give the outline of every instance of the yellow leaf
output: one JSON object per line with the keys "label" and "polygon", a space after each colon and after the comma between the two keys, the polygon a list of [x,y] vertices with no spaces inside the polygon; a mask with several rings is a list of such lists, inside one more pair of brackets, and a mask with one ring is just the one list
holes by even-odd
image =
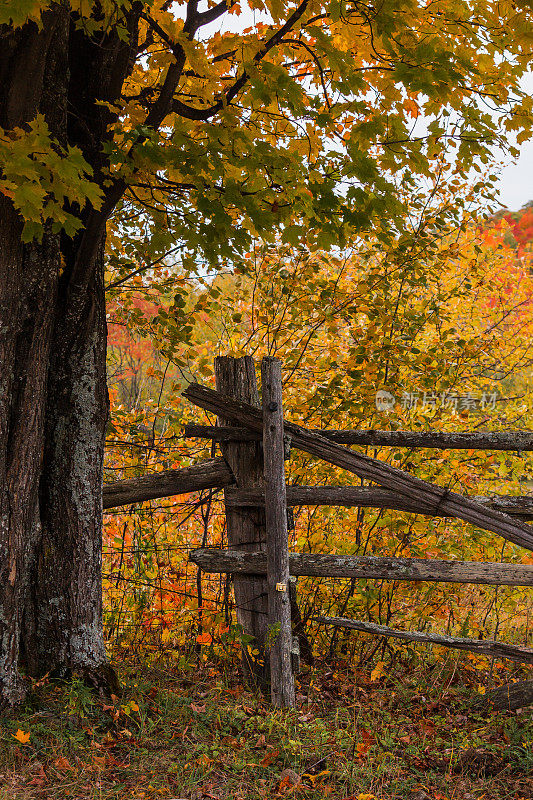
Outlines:
{"label": "yellow leaf", "polygon": [[385,672],[385,668],[384,663],[381,661],[377,663],[376,667],[372,670],[370,675],[371,681],[376,681],[383,676]]}
{"label": "yellow leaf", "polygon": [[13,734],[14,738],[15,738],[22,744],[27,744],[30,738],[30,732],[26,732],[20,729],[18,729],[16,733],[17,734]]}

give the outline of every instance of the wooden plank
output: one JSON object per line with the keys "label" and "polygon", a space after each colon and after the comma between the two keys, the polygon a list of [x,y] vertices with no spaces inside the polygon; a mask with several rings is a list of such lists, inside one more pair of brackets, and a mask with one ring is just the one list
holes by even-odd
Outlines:
{"label": "wooden plank", "polygon": [[453,637],[441,634],[402,631],[378,624],[353,620],[341,617],[316,616],[311,618],[313,621],[328,625],[351,629],[370,634],[398,639],[405,641],[426,644],[434,644],[448,648],[463,650],[496,658],[506,658],[522,663],[533,664],[533,649],[526,648],[510,645],[506,643],[492,640],[481,640],[458,637]]}
{"label": "wooden plank", "polygon": [[[140,477],[110,482],[103,485],[103,506],[105,510],[123,505],[129,505],[149,500],[199,491],[203,489],[231,487],[234,481],[232,474],[224,459],[218,458],[204,461],[190,467],[148,474]],[[288,506],[319,505],[359,506],[400,510],[416,513],[424,513],[425,509],[401,495],[377,488],[326,486],[311,487],[303,486],[286,486]],[[472,498],[477,502],[521,519],[533,519],[533,496],[476,496]],[[226,503],[231,506],[255,507],[265,504],[262,489],[248,490],[228,488],[226,495]],[[432,516],[443,516],[439,513]]]}
{"label": "wooden plank", "polygon": [[[266,576],[241,574],[234,577],[234,591],[237,619],[246,634],[255,637],[249,648],[243,647],[243,667],[248,678],[267,687],[268,681],[269,665],[264,653],[268,627],[268,592]],[[216,385],[220,392],[246,402],[251,408],[260,404],[253,358],[217,357],[215,361]],[[263,508],[239,509],[225,505],[228,543],[231,548],[250,553],[257,551],[266,552],[265,512]],[[262,448],[259,442],[228,442],[221,444],[222,452],[235,478],[236,485],[243,489],[263,489],[263,461]],[[230,421],[221,411],[218,422],[225,426]],[[254,649],[259,655],[251,655]]]}
{"label": "wooden plank", "polygon": [[[406,431],[311,429],[311,431],[340,444],[349,445],[417,448],[496,450],[511,451],[533,451],[533,432],[522,430],[513,431],[479,432]],[[240,440],[247,441],[260,439],[259,433],[240,427],[217,427],[192,423],[184,426],[183,432],[186,437],[197,438],[208,438],[217,441]]]}
{"label": "wooden plank", "polygon": [[103,506],[104,510],[118,506],[143,502],[147,500],[199,491],[211,488],[220,488],[233,484],[233,477],[229,468],[223,458],[215,458],[181,469],[171,470],[135,478],[111,482],[103,485]]}
{"label": "wooden plank", "polygon": [[[428,513],[427,507],[409,499],[403,495],[383,489],[345,486],[314,486],[287,485],[286,490],[288,506],[324,505],[329,506],[360,507],[382,508],[417,513]],[[473,496],[473,500],[483,505],[522,519],[533,519],[533,496]],[[233,488],[227,490],[227,504],[243,507],[264,505],[264,496],[260,490],[241,490]],[[436,513],[432,512],[430,516],[446,516],[438,509]]]}
{"label": "wooden plank", "polygon": [[[436,515],[440,512],[446,516],[456,517],[478,527],[491,531],[521,546],[533,551],[533,530],[522,522],[494,509],[485,507],[471,499],[445,488],[432,484],[377,459],[358,453],[295,424],[285,422],[285,432],[291,436],[292,445],[310,454],[402,495],[424,506],[428,514]],[[207,387],[192,382],[183,393],[185,397],[204,409],[224,414],[236,423],[257,431],[262,430],[262,412],[248,404],[236,402]]]}
{"label": "wooden plank", "polygon": [[[190,467],[148,474],[140,477],[110,482],[103,485],[103,506],[105,510],[124,505],[130,505],[148,500],[196,492],[203,489],[231,487],[234,480],[231,472],[223,458],[217,458],[204,461]],[[311,487],[303,486],[286,486],[288,506],[313,505],[324,505],[357,506],[394,509],[423,514],[425,509],[401,495],[377,488],[326,486]],[[533,496],[509,496],[498,495],[489,497],[477,496],[472,498],[477,502],[521,519],[533,519]],[[228,488],[226,495],[226,503],[231,506],[260,506],[265,503],[262,489],[248,490]],[[439,513],[432,516],[443,516]]]}
{"label": "wooden plank", "polygon": [[292,638],[291,621],[291,609],[289,595],[289,567],[286,492],[284,458],[281,363],[277,358],[265,357],[261,363],[263,420],[264,496],[266,518],[268,607],[271,698],[274,706],[280,708],[295,708],[295,695],[291,661]]}
{"label": "wooden plank", "polygon": [[[451,561],[428,559],[387,557],[364,557],[344,555],[314,554],[299,554],[290,552],[289,557],[289,571],[291,575],[344,578],[461,583],[492,585],[533,586],[533,566],[519,564]],[[191,551],[189,559],[207,572],[240,574],[245,573],[266,574],[268,561],[262,553],[249,554],[237,551],[206,548]]]}
{"label": "wooden plank", "polygon": [[259,432],[251,431],[250,429],[234,426],[212,426],[194,423],[188,423],[183,426],[182,432],[185,438],[205,438],[219,442],[238,441],[261,441],[262,436]]}

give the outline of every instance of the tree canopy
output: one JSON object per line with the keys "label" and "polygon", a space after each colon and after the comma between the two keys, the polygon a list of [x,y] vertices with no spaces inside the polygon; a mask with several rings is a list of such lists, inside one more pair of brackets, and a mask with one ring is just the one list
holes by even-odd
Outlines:
{"label": "tree canopy", "polygon": [[[519,129],[519,140],[530,135],[531,99],[520,90],[520,78],[529,64],[532,21],[528,4],[486,2],[387,0],[378,4],[350,2],[209,2],[202,11],[196,0],[180,6],[159,1],[106,3],[72,2],[70,28],[111,53],[117,38],[128,43],[128,65],[123,82],[118,77],[107,96],[95,94],[70,124],[71,141],[57,141],[42,114],[2,132],[0,147],[4,169],[0,185],[26,220],[25,238],[36,237],[46,220],[70,234],[83,227],[77,210],[87,202],[103,220],[119,205],[115,221],[121,245],[112,249],[111,262],[119,277],[129,272],[140,248],[150,264],[178,245],[190,268],[201,258],[233,257],[247,249],[253,237],[331,246],[368,231],[387,239],[395,228],[402,231],[407,210],[414,216],[457,178],[488,163],[492,143],[508,147],[508,133]],[[0,21],[5,28],[37,24],[44,35],[55,4],[41,1],[2,5]],[[105,109],[106,128],[99,167],[85,161],[82,127],[90,121],[91,102]],[[88,76],[71,72],[70,81],[82,85]]]}

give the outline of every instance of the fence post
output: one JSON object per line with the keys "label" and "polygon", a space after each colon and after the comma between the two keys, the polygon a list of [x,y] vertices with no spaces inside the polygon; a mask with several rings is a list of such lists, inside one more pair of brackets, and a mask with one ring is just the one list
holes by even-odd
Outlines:
{"label": "fence post", "polygon": [[[264,653],[268,623],[268,601],[266,575],[234,575],[233,580],[237,619],[246,635],[255,637],[248,647],[243,646],[242,652],[245,676],[264,687],[268,684],[269,665]],[[256,406],[260,405],[254,361],[248,356],[243,358],[219,357],[215,359],[216,388],[221,394]],[[265,513],[263,508],[237,508],[226,503],[225,508],[228,544],[231,549],[253,552],[266,550]],[[263,490],[263,463],[262,446],[260,442],[229,441],[220,444],[222,453],[234,475],[236,485],[240,488]],[[219,425],[232,424],[219,416]]]}
{"label": "fence post", "polygon": [[277,358],[264,357],[261,364],[263,419],[263,443],[265,499],[267,545],[268,619],[269,624],[268,641],[270,658],[271,698],[274,706],[282,708],[294,708],[295,697],[291,658],[292,645],[291,612],[289,588],[289,561],[286,494],[284,459],[284,436],[282,394],[281,363]]}

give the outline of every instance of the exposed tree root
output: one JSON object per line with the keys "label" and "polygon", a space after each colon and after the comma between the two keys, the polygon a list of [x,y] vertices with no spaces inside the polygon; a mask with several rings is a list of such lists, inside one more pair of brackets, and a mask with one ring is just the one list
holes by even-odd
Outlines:
{"label": "exposed tree root", "polygon": [[98,667],[94,668],[87,667],[79,671],[80,676],[86,684],[97,692],[100,696],[109,698],[113,694],[120,697],[122,690],[116,671],[108,664],[103,664]]}

